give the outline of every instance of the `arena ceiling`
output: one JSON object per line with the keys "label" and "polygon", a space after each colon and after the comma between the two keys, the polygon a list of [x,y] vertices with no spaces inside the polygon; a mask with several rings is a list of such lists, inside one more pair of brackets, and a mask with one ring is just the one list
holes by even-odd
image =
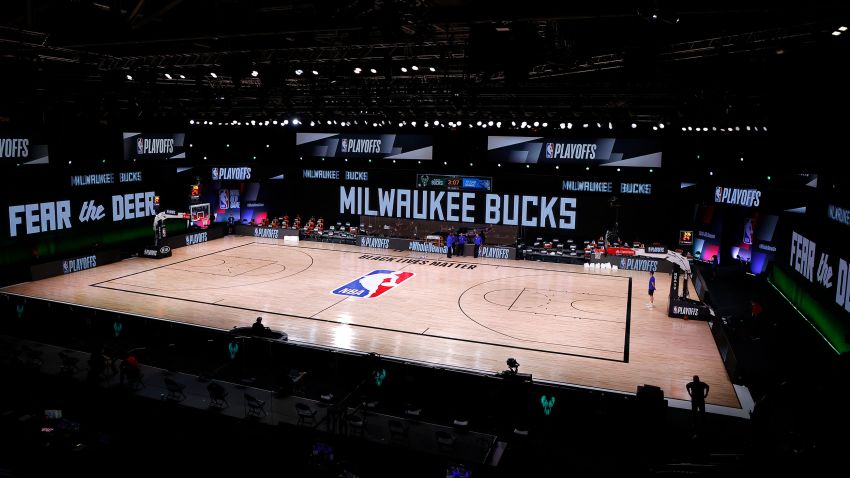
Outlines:
{"label": "arena ceiling", "polygon": [[5,2],[0,17],[0,116],[8,117],[36,105],[106,120],[208,118],[221,120],[288,114],[341,118],[541,118],[637,122],[759,122],[819,112],[810,103],[845,89],[831,72],[847,65],[849,32],[833,35],[849,22],[847,1],[807,2],[686,2],[664,1],[612,2],[518,2],[475,0],[335,0],[318,2],[299,0],[85,0],[21,1]]}

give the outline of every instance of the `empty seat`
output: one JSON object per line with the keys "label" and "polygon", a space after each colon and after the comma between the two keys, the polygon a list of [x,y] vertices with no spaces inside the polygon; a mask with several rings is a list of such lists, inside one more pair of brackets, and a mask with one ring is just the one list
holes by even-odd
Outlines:
{"label": "empty seat", "polygon": [[307,424],[314,425],[315,423],[315,418],[317,411],[313,409],[309,406],[303,403],[296,403],[295,406],[298,418],[297,425]]}
{"label": "empty seat", "polygon": [[222,409],[229,407],[229,404],[226,399],[228,393],[226,389],[218,383],[210,382],[207,387],[210,397],[209,408]]}
{"label": "empty seat", "polygon": [[61,360],[60,373],[72,375],[79,370],[77,365],[79,361],[79,358],[71,356],[64,352],[59,352],[58,356]]}
{"label": "empty seat", "polygon": [[392,419],[388,421],[388,425],[391,439],[396,440],[406,440],[408,435],[408,430],[406,426],[400,421]]}
{"label": "empty seat", "polygon": [[366,417],[356,414],[350,414],[345,417],[345,421],[347,426],[348,433],[352,435],[358,435],[363,436],[366,424]]}
{"label": "empty seat", "polygon": [[435,431],[435,436],[438,447],[441,451],[451,451],[454,447],[455,440],[454,436],[450,433],[442,430]]}
{"label": "empty seat", "polygon": [[264,408],[265,402],[256,398],[248,393],[244,393],[245,405],[245,416],[264,417],[266,416],[266,412]]}
{"label": "empty seat", "polygon": [[165,385],[168,392],[163,398],[167,400],[179,402],[184,400],[187,398],[183,390],[185,389],[185,385],[176,382],[170,378],[166,377],[165,376],[164,381]]}

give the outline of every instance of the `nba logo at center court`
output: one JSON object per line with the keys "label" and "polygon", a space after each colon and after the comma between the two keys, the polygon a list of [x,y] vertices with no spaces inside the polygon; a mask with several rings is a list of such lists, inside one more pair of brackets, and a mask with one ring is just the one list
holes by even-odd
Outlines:
{"label": "nba logo at center court", "polygon": [[375,270],[332,291],[333,294],[351,297],[364,298],[376,298],[406,281],[415,275],[411,272],[403,272],[388,270]]}

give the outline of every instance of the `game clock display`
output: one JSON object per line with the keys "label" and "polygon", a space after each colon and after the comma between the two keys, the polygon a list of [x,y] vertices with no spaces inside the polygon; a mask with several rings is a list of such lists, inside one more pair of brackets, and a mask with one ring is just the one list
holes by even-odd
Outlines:
{"label": "game clock display", "polygon": [[457,175],[440,175],[418,174],[416,184],[417,188],[423,188],[449,190],[455,191],[460,190],[467,190],[492,191],[492,178],[459,176]]}

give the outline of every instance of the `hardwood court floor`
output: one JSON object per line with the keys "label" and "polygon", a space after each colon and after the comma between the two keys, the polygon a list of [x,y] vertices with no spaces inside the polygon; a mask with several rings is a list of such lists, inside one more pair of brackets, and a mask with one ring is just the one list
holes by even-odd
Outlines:
{"label": "hardwood court floor", "polygon": [[[291,247],[275,240],[230,236],[216,241],[175,250],[172,258],[161,260],[135,258],[73,274],[7,287],[5,292],[225,329],[249,324],[260,314],[268,326],[288,332],[290,340],[495,373],[506,368],[504,359],[514,356],[521,364],[520,370],[539,379],[631,392],[644,383],[662,387],[667,397],[688,400],[684,386],[695,373],[712,386],[708,403],[741,408],[706,323],[667,318],[665,294],[658,292],[654,309],[645,308],[648,273],[626,271],[590,273],[583,266],[463,257],[448,260],[440,255],[383,250],[310,242]],[[363,298],[332,293],[375,270],[403,275],[372,275],[363,281],[372,292],[384,277],[399,282],[377,297]],[[659,292],[669,289],[669,275],[656,274]]]}

